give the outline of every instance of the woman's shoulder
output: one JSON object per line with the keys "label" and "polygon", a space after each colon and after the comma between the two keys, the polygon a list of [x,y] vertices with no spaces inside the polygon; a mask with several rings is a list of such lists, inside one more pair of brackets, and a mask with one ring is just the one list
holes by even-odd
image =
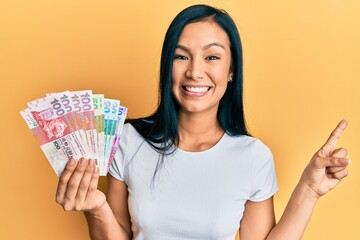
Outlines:
{"label": "woman's shoulder", "polygon": [[121,141],[130,142],[133,144],[135,144],[137,142],[142,142],[144,139],[138,132],[135,128],[131,123],[125,123],[122,130],[120,137],[120,139],[121,139],[123,140]]}
{"label": "woman's shoulder", "polygon": [[257,148],[268,148],[260,139],[252,136],[244,135],[232,136],[228,134],[225,135],[227,135],[227,139],[228,141],[241,146]]}
{"label": "woman's shoulder", "polygon": [[123,134],[126,135],[132,135],[136,136],[141,137],[141,136],[135,128],[131,123],[125,123],[123,127],[122,134],[123,136]]}
{"label": "woman's shoulder", "polygon": [[125,123],[123,127],[123,132],[126,133],[136,131],[134,127],[133,127],[131,123]]}
{"label": "woman's shoulder", "polygon": [[230,147],[244,152],[245,151],[252,154],[259,155],[257,154],[264,155],[272,155],[270,148],[261,140],[258,138],[251,136],[245,135],[233,136],[227,135],[226,140],[226,144]]}

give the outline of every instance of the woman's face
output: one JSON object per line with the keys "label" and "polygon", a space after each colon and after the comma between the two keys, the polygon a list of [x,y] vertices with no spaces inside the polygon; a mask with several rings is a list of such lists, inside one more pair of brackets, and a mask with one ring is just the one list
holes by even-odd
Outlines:
{"label": "woman's face", "polygon": [[217,111],[219,103],[226,90],[228,82],[232,75],[230,68],[231,59],[230,42],[226,33],[219,25],[214,22],[208,21],[187,24],[181,34],[175,52],[175,57],[173,63],[173,68],[172,77],[173,83],[172,92],[176,100],[180,106],[180,111],[191,113],[202,112]]}

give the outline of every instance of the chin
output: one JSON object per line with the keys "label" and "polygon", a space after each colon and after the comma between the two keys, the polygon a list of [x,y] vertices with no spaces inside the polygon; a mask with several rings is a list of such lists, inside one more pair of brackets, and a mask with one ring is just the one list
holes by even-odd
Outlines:
{"label": "chin", "polygon": [[190,106],[183,106],[180,108],[180,112],[192,114],[199,113],[203,113],[210,114],[211,112],[215,112],[216,114],[218,107],[218,105],[214,106],[209,106],[197,105],[193,104]]}

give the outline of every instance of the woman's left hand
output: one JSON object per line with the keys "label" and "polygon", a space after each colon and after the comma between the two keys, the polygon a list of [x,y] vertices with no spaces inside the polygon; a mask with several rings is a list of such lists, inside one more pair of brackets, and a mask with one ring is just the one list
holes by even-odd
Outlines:
{"label": "woman's left hand", "polygon": [[336,186],[342,179],[348,175],[347,169],[346,169],[350,162],[349,158],[346,158],[347,154],[347,150],[343,148],[335,149],[337,142],[347,125],[347,120],[342,120],[332,132],[329,138],[326,142],[315,154],[312,158],[310,162],[305,169],[302,175],[300,182],[301,185],[309,189],[313,192],[315,197],[318,198],[325,194]]}

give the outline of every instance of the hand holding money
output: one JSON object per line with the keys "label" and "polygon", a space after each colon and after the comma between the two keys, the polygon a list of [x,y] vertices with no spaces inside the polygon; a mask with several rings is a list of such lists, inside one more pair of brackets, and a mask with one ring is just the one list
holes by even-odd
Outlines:
{"label": "hand holding money", "polygon": [[96,160],[96,164],[100,169],[100,175],[105,176],[115,155],[120,136],[127,112],[127,108],[120,105],[120,101],[106,98],[101,94],[92,94],[91,90],[84,91],[69,91],[58,93],[47,94],[46,97],[29,102],[27,108],[20,112],[35,137],[39,143],[41,148],[57,175],[60,176],[66,165],[69,159],[73,158],[77,160],[83,158]]}
{"label": "hand holding money", "polygon": [[63,172],[60,177],[56,194],[56,202],[61,205],[62,205],[65,211],[93,211],[100,208],[105,204],[106,200],[104,193],[97,189],[98,182],[99,178],[99,169],[100,168],[96,167],[95,160],[91,159],[89,160],[82,158],[78,160],[71,158],[68,162]]}

